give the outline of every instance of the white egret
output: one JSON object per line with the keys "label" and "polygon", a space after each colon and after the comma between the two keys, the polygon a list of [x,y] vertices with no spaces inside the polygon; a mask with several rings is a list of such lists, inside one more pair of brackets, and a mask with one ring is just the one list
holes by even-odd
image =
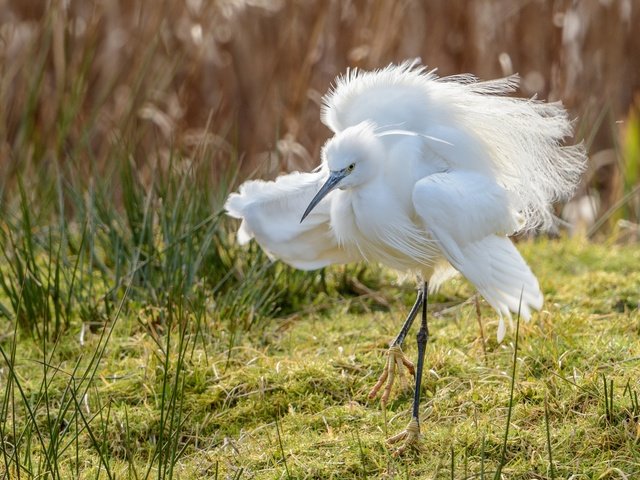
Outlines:
{"label": "white egret", "polygon": [[[370,395],[374,397],[386,382],[382,400],[386,403],[395,378],[405,366],[416,376],[412,419],[405,431],[391,438],[390,442],[405,440],[401,449],[418,443],[420,386],[428,337],[427,314],[427,294],[458,271],[471,281],[499,316],[498,339],[502,340],[506,330],[504,318],[514,312],[529,320],[532,309],[540,309],[544,300],[537,280],[507,235],[538,227],[549,228],[554,222],[551,203],[570,197],[586,164],[583,146],[562,146],[563,139],[572,133],[566,110],[559,104],[504,96],[518,86],[518,76],[480,82],[468,74],[442,78],[411,61],[374,71],[350,70],[323,99],[322,120],[335,134],[322,148],[322,164],[311,173],[291,173],[270,181],[247,181],[225,202],[228,215],[242,219],[237,238],[243,244],[254,238],[269,255],[300,269],[317,269],[331,264],[358,261],[379,262],[400,271],[415,273],[422,281],[416,301],[397,338],[391,343],[387,365]],[[400,346],[419,311],[423,317],[418,335],[418,360],[416,369],[403,353]]]}

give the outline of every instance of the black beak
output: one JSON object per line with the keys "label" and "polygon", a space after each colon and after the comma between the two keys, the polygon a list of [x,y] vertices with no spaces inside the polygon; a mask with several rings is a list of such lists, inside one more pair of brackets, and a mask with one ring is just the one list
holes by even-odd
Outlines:
{"label": "black beak", "polygon": [[317,204],[331,191],[336,188],[339,183],[347,174],[343,171],[339,171],[337,172],[331,172],[329,177],[322,187],[314,197],[309,204],[302,217],[300,223],[304,220]]}

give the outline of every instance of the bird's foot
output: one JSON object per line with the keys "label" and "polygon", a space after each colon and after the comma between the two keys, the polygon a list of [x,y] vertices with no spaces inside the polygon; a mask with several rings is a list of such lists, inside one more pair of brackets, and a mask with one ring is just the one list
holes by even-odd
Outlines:
{"label": "bird's foot", "polygon": [[376,396],[386,381],[386,385],[381,398],[381,403],[385,406],[388,400],[397,374],[400,381],[401,388],[407,388],[407,382],[403,370],[404,366],[413,377],[415,374],[415,369],[414,365],[406,356],[399,345],[394,345],[389,348],[387,354],[388,358],[384,369],[377,382],[371,390],[368,397],[372,399]]}
{"label": "bird's foot", "polygon": [[393,454],[395,456],[399,456],[409,450],[421,451],[423,447],[421,437],[419,423],[417,418],[413,417],[405,430],[389,438],[386,442],[390,445],[402,442],[402,443]]}

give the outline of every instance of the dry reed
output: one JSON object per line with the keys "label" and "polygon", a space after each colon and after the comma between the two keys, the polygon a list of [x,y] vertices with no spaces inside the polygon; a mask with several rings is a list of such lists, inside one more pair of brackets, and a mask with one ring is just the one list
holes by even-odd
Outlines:
{"label": "dry reed", "polygon": [[349,66],[373,68],[416,56],[445,75],[469,71],[484,79],[517,72],[522,76],[521,95],[564,101],[578,121],[578,137],[587,139],[591,152],[613,151],[603,165],[595,165],[588,184],[602,192],[605,209],[623,194],[620,165],[631,160],[622,158],[616,148],[620,140],[619,121],[626,119],[640,86],[640,39],[632,27],[640,23],[640,7],[630,0],[538,1],[520,0],[338,1],[220,0],[213,2],[198,0],[151,2],[140,0],[105,2],[67,0],[3,2],[0,6],[0,152],[3,162],[0,172],[8,184],[20,164],[32,164],[39,168],[71,162],[92,177],[113,161],[114,145],[124,141],[136,146],[130,150],[142,173],[167,159],[171,151],[177,149],[185,156],[197,155],[196,146],[214,145],[218,160],[237,152],[245,175],[260,167],[263,175],[312,166],[329,131],[319,123],[319,102],[335,75]]}

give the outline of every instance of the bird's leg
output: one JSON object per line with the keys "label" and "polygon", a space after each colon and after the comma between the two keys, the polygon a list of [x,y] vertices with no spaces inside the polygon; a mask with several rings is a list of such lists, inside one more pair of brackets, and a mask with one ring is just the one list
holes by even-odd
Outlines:
{"label": "bird's leg", "polygon": [[419,409],[420,399],[421,381],[424,364],[425,351],[429,336],[427,320],[427,305],[428,301],[427,292],[427,283],[425,282],[423,286],[422,316],[420,329],[417,335],[418,359],[416,373],[415,377],[416,381],[412,414],[412,418],[406,429],[402,432],[388,439],[388,443],[392,444],[404,440],[404,442],[395,453],[397,455],[401,454],[408,448],[420,448],[420,438]]}
{"label": "bird's leg", "polygon": [[383,394],[381,398],[381,402],[384,406],[389,398],[396,374],[396,369],[402,387],[406,386],[406,381],[403,374],[403,366],[406,367],[412,376],[415,374],[414,364],[408,359],[402,351],[401,346],[423,302],[424,292],[422,289],[418,291],[416,301],[405,321],[399,333],[395,339],[391,344],[387,354],[388,356],[385,367],[377,382],[371,390],[369,394],[369,398],[374,398],[385,383],[386,382]]}

